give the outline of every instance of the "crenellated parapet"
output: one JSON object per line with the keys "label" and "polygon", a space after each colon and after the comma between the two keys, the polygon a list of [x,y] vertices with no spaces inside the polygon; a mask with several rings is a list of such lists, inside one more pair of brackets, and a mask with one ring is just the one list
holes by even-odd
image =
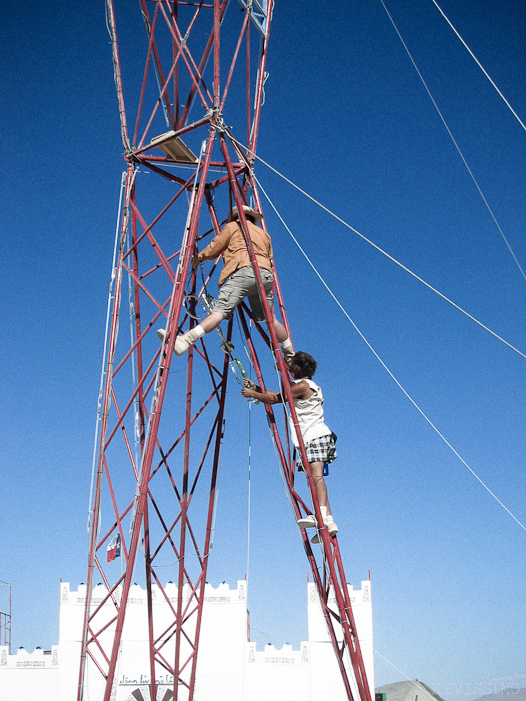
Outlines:
{"label": "crenellated parapet", "polygon": [[44,650],[38,646],[32,653],[28,652],[25,648],[21,647],[13,654],[9,654],[9,648],[6,646],[0,646],[0,669],[54,669],[58,668],[59,662],[59,646],[54,646],[49,650]]}
{"label": "crenellated parapet", "polygon": [[[247,598],[246,581],[238,580],[236,588],[231,589],[227,583],[223,582],[216,587],[207,582],[205,586],[204,603],[246,603]],[[78,606],[84,607],[86,599],[86,584],[80,583],[76,591],[72,590],[68,582],[62,582],[60,597],[61,607]],[[118,602],[121,600],[122,588],[118,586],[111,596],[108,596],[108,589],[101,582],[92,589],[91,608],[104,604],[111,605],[113,599]],[[152,603],[159,604],[166,602],[175,603],[178,598],[178,587],[170,580],[163,589],[156,585],[152,585]],[[147,603],[147,590],[137,584],[133,584],[130,589],[128,603],[142,605]],[[183,601],[188,601],[192,594],[190,587],[186,584],[183,588]],[[195,595],[200,596],[199,588]]]}
{"label": "crenellated parapet", "polygon": [[[217,585],[205,584],[202,628],[197,669],[197,684],[204,698],[213,698],[217,701],[260,701],[270,698],[286,698],[290,701],[302,701],[306,698],[346,701],[340,676],[336,665],[316,587],[310,583],[307,588],[308,639],[294,646],[288,643],[278,648],[270,643],[260,649],[250,640],[247,605],[248,583],[240,579],[232,588],[225,581]],[[7,647],[0,647],[0,698],[12,701],[27,701],[38,688],[40,701],[69,701],[76,697],[81,633],[87,593],[86,584],[79,584],[75,590],[67,581],[60,584],[60,642],[50,650],[37,649],[30,653],[22,648],[10,656]],[[115,681],[115,701],[133,701],[149,698],[150,668],[145,662],[148,640],[147,589],[134,583],[129,591],[129,604],[123,630],[118,674]],[[351,602],[369,679],[374,679],[373,668],[371,582],[365,580],[358,589],[348,585],[347,594]],[[101,629],[108,626],[97,638],[106,655],[110,652],[116,605],[122,596],[120,587],[110,595],[105,585],[96,584],[91,591],[91,611],[99,610],[93,620]],[[175,582],[166,582],[163,587],[153,586],[152,591],[153,621],[158,630],[164,630],[170,607],[175,607],[180,595],[184,603],[192,606],[191,596],[200,596],[200,590],[194,593],[185,585],[180,593]],[[96,664],[90,657],[87,665],[88,701],[99,698],[102,686]],[[163,699],[173,686],[173,676],[159,666],[156,679],[158,690],[157,699]],[[167,660],[175,659],[175,647],[171,639],[161,652]],[[334,597],[329,591],[328,603],[331,607]]]}
{"label": "crenellated parapet", "polygon": [[13,654],[9,654],[8,646],[0,646],[0,698],[4,701],[24,701],[28,699],[38,698],[44,701],[57,701],[60,682],[60,669],[64,662],[59,652],[59,645],[44,650],[38,646],[32,653],[21,647]]}
{"label": "crenellated parapet", "polygon": [[256,647],[256,643],[250,642],[247,646],[247,662],[250,664],[275,665],[304,665],[309,663],[309,643],[303,641],[300,645],[300,650],[293,650],[292,645],[287,643],[280,648],[277,648],[270,643],[266,644],[263,651],[257,651]]}

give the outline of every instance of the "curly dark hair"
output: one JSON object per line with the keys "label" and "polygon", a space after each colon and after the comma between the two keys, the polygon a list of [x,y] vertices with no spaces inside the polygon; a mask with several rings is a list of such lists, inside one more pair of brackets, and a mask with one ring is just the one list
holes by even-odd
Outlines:
{"label": "curly dark hair", "polygon": [[317,363],[313,357],[307,353],[302,351],[297,351],[290,361],[290,370],[296,378],[300,378],[305,377],[310,379],[315,374],[317,367]]}

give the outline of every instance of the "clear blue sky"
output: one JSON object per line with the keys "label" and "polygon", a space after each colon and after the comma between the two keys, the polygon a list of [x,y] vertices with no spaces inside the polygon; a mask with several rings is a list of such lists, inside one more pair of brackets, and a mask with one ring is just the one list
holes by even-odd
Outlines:
{"label": "clear blue sky", "polygon": [[[3,410],[0,579],[13,585],[13,644],[30,650],[58,643],[59,577],[75,586],[86,579],[88,506],[92,447],[119,185],[123,162],[104,3],[44,2],[8,4],[3,13],[1,242]],[[338,458],[327,481],[349,582],[357,586],[372,571],[377,686],[409,677],[422,680],[450,701],[476,698],[476,684],[526,686],[526,533],[480,484],[405,397],[322,286],[267,204],[265,210],[295,345],[317,357],[328,423],[338,435]],[[475,186],[379,1],[345,3],[290,0],[275,5],[258,154],[363,234],[525,354],[526,282]],[[526,524],[525,359],[486,332],[261,165],[256,173],[283,217],[354,322],[413,399],[467,463],[522,524]],[[388,0],[388,8],[522,268],[526,269],[526,133],[429,0]],[[306,636],[306,562],[279,477],[262,412],[253,407],[250,608],[256,641],[298,645]],[[523,121],[526,117],[526,6],[518,0],[442,0],[439,4]],[[223,470],[216,538],[208,579],[212,583],[242,579],[246,572],[247,490],[247,435],[227,424],[224,464],[242,467]],[[245,401],[231,392],[229,414],[245,416]]]}

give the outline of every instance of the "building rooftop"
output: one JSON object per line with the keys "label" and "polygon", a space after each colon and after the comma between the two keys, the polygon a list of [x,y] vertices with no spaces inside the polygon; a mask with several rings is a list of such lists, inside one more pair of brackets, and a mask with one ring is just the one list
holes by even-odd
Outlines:
{"label": "building rooftop", "polygon": [[385,701],[443,701],[443,699],[424,683],[415,679],[386,685],[376,689],[376,693],[386,693]]}

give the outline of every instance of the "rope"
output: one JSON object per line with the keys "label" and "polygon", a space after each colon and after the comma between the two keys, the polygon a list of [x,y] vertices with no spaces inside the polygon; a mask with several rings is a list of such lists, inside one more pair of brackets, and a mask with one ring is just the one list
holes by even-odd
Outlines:
{"label": "rope", "polygon": [[251,517],[251,422],[252,402],[248,402],[248,484],[247,507],[247,553],[246,574],[247,588],[248,586],[249,578],[250,556],[250,539]]}
{"label": "rope", "polygon": [[[497,339],[522,357],[526,359],[526,355],[489,328],[420,277],[396,259],[370,240],[309,194],[257,155],[253,154],[254,158],[260,161],[268,168],[317,205],[354,233],[405,271],[429,289],[451,305]],[[257,183],[261,186],[258,180],[254,177]]]}
{"label": "rope", "polygon": [[220,477],[222,464],[222,460],[224,440],[225,422],[223,417],[223,424],[221,430],[220,446],[215,493],[213,510],[213,514],[211,528],[211,534],[209,552],[213,549],[215,533],[215,525],[217,513],[217,508],[219,493]]}
{"label": "rope", "polygon": [[[278,452],[276,441],[267,414],[267,423],[269,427],[269,431],[274,449],[275,457],[285,494],[295,521],[296,521],[295,513],[290,492],[283,472],[282,465]],[[283,394],[283,387],[281,374],[277,368],[276,358],[271,346],[270,350],[274,359],[274,367],[277,377],[277,382],[279,387],[279,391]],[[243,342],[244,349],[250,364],[251,370],[253,366],[248,350]],[[283,403],[283,407],[285,419],[287,419],[287,415],[285,403]],[[300,532],[300,528],[298,526],[298,532]],[[248,402],[251,403],[260,403],[258,402]],[[247,379],[251,381],[251,377]],[[285,425],[288,425],[287,420]],[[242,339],[241,332],[240,335]]]}
{"label": "rope", "polygon": [[[125,189],[126,176],[126,172],[122,172],[121,179],[117,218],[116,222],[115,239],[110,282],[107,306],[106,324],[102,360],[101,378],[97,403],[97,412],[92,460],[92,469],[90,490],[87,529],[89,534],[91,526],[91,519],[93,511],[93,489],[95,477],[98,437],[102,407],[101,403],[104,384],[106,355],[110,324],[110,320],[111,306],[113,298],[113,288],[116,275],[116,269],[115,265],[119,241],[120,221],[122,209],[123,194]],[[100,526],[97,524],[96,529]]]}
{"label": "rope", "polygon": [[258,185],[285,228],[319,279],[330,295],[372,353],[407,398],[436,433],[462,463],[484,488],[497,502],[516,522],[522,529],[526,531],[526,526],[517,519],[513,514],[475,472],[459,454],[404,388],[384,362],[357,326],[325,281],[292,233],[277,210],[259,181],[256,179]]}
{"label": "rope", "polygon": [[398,29],[383,0],[380,0],[393,26],[429,97],[447,131],[473,182],[505,243],[517,266],[524,279],[526,280],[526,275],[520,264],[491,208],[478,183],[462,152],[451,131],[444,117],[430,91],[407,46]]}
{"label": "rope", "polygon": [[[130,338],[130,347],[134,346],[136,341],[135,326],[135,307],[133,291],[133,283],[131,271],[129,270],[127,275],[128,279],[128,296],[129,316]],[[139,465],[140,455],[140,428],[139,421],[140,411],[139,394],[137,393],[133,401],[134,411],[134,454],[135,466]],[[135,348],[130,357],[131,364],[132,386],[136,388],[136,375],[138,375],[137,356],[137,352]],[[126,242],[127,250],[130,250],[130,233],[128,228],[126,235]]]}
{"label": "rope", "polygon": [[[249,379],[247,374],[241,362],[238,358],[233,357],[232,352],[234,349],[234,345],[226,340],[226,339],[219,324],[216,329],[222,341],[220,347],[229,357],[229,365],[233,373],[238,384],[243,386],[243,382],[238,378],[236,368],[237,367],[240,372],[243,379]],[[206,285],[203,273],[202,264],[200,264],[203,281],[203,292],[200,296],[199,300],[209,315],[212,313],[212,304],[214,300],[213,296],[207,291]],[[251,403],[259,404],[259,400],[255,400]]]}

